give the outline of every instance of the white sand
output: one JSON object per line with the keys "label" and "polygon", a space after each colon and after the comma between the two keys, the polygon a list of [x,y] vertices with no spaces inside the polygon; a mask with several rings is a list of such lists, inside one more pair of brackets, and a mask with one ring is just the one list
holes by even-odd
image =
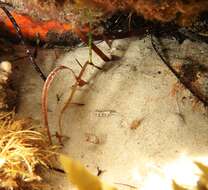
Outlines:
{"label": "white sand", "polygon": [[[208,124],[207,111],[200,106],[194,109],[193,102],[193,98],[187,90],[182,90],[174,96],[171,93],[177,81],[175,77],[161,61],[152,48],[149,38],[139,40],[132,38],[125,42],[125,55],[119,61],[107,63],[104,63],[110,67],[105,71],[101,71],[89,66],[88,70],[84,78],[89,81],[89,85],[83,87],[78,91],[74,102],[84,103],[84,106],[72,105],[68,108],[64,114],[63,123],[63,134],[71,138],[65,144],[63,151],[85,164],[95,175],[98,167],[105,171],[101,177],[110,183],[122,183],[132,185],[142,189],[150,190],[154,189],[161,190],[170,188],[164,184],[160,188],[161,182],[168,177],[165,168],[169,163],[179,159],[183,155],[191,159],[208,156],[207,146],[208,144]],[[41,91],[43,83],[31,66],[27,64],[24,69],[24,76],[21,81],[20,86],[20,106],[18,110],[20,115],[29,116],[33,117],[37,122],[41,122]],[[63,71],[54,82],[49,93],[49,120],[50,126],[53,132],[58,130],[58,116],[63,105],[69,95],[73,79],[71,75],[68,71]],[[66,53],[62,52],[57,61],[53,50],[39,52],[39,59],[45,72],[49,73],[55,65],[67,65],[79,73],[80,67],[76,64],[75,57],[83,64],[88,58],[88,48],[82,48]],[[168,40],[164,42],[174,49],[171,60],[176,61],[181,57],[192,52],[203,51],[201,56],[205,56],[208,52],[206,45],[201,45],[201,51],[198,45],[186,40],[180,47],[176,42]],[[62,175],[58,174],[53,178],[55,183],[54,189],[70,189],[70,186]],[[101,65],[105,64],[94,54],[93,59],[95,64]],[[110,51],[105,43],[99,45],[108,55]],[[136,120],[141,121],[135,129],[131,129],[132,122]],[[118,188],[124,190],[132,189],[121,185],[117,185]],[[60,97],[60,101],[57,103],[57,93]],[[204,58],[206,62],[208,65],[208,59]],[[98,144],[94,143],[98,140]],[[182,171],[175,171],[181,173]],[[171,171],[173,177],[173,171]]]}

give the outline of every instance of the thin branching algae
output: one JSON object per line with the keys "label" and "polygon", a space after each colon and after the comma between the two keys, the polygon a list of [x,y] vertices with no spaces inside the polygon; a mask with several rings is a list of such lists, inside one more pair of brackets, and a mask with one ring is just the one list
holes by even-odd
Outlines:
{"label": "thin branching algae", "polygon": [[0,115],[0,188],[7,189],[19,189],[27,187],[31,189],[35,189],[41,185],[42,185],[42,178],[36,170],[38,166],[42,166],[47,168],[51,165],[56,154],[56,150],[57,150],[55,146],[50,146],[48,141],[45,136],[43,129],[33,125],[31,119],[26,119],[14,120],[14,111],[11,112],[1,112]]}

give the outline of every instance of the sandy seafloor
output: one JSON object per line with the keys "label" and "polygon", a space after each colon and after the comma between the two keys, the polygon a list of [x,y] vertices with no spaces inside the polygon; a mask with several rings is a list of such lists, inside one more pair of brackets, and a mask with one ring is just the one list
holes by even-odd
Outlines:
{"label": "sandy seafloor", "polygon": [[[142,39],[132,38],[114,42],[114,53],[119,50],[123,54],[119,60],[105,63],[93,53],[93,60],[95,64],[106,67],[104,72],[89,66],[83,78],[90,83],[80,89],[75,96],[74,102],[84,103],[84,106],[72,105],[65,111],[63,119],[63,134],[71,138],[64,143],[63,152],[80,161],[93,173],[97,174],[97,167],[104,171],[100,177],[122,190],[135,189],[118,183],[130,185],[142,190],[170,190],[170,181],[174,178],[177,182],[187,184],[194,183],[196,177],[192,175],[195,168],[191,161],[203,159],[208,161],[208,114],[207,110],[195,102],[193,97],[188,90],[182,89],[174,94],[174,89],[177,83],[177,79],[168,69],[156,54],[152,47],[149,37]],[[19,103],[18,112],[19,116],[30,116],[38,123],[42,124],[41,105],[41,92],[44,84],[28,62],[17,61],[20,76],[17,82],[19,86]],[[69,66],[77,73],[81,70],[75,60],[76,58],[83,64],[88,58],[88,47],[82,47],[70,51],[62,50],[39,50],[37,61],[45,73],[49,73],[55,66],[64,65]],[[56,78],[49,92],[49,125],[54,134],[58,129],[58,116],[63,105],[70,93],[70,87],[73,83],[73,79],[69,71],[63,71]],[[194,57],[208,66],[208,45],[195,43],[187,40],[180,45],[174,40],[162,40],[164,44],[172,62],[180,64],[184,58]],[[73,189],[64,175],[50,171],[47,177],[52,185],[52,189],[62,190]],[[111,53],[107,43],[103,42],[98,45],[107,55]]]}

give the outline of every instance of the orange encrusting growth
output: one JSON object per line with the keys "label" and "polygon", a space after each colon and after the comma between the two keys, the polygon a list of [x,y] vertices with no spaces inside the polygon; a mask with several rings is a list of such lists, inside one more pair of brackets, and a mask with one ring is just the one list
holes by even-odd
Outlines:
{"label": "orange encrusting growth", "polygon": [[[34,38],[38,34],[41,40],[45,40],[47,35],[49,31],[53,31],[60,34],[65,32],[72,31],[73,29],[72,25],[69,23],[61,23],[57,21],[53,20],[49,21],[40,21],[34,20],[30,17],[25,15],[19,14],[15,12],[11,12],[11,13],[16,21],[20,27],[24,37],[29,38]],[[4,20],[0,19],[0,23],[3,22],[8,29],[13,33],[15,33],[15,30],[13,25],[9,19],[10,18],[5,18]]]}

